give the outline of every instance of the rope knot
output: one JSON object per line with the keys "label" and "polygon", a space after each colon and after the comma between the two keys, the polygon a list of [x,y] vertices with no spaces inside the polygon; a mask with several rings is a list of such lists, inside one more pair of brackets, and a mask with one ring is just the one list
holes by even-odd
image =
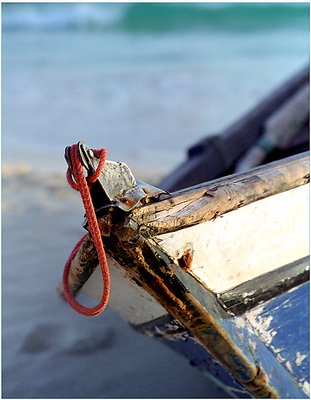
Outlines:
{"label": "rope knot", "polygon": [[[107,150],[103,148],[104,149],[91,149],[95,157],[99,159],[99,162],[97,167],[93,174],[86,177],[87,182],[89,187],[98,179],[103,168],[106,160],[107,154]],[[82,165],[81,157],[77,145],[70,146],[69,152],[73,169],[75,169],[74,164],[79,158],[79,163]],[[73,172],[68,166],[66,174],[66,177],[69,184],[74,190],[79,191],[79,186]],[[73,159],[70,153],[73,151]]]}
{"label": "rope knot", "polygon": [[107,154],[107,150],[105,149],[101,149],[97,150],[93,149],[92,150],[95,156],[99,159],[99,163],[95,171],[92,175],[87,178],[87,181],[91,184],[95,182],[98,179],[103,168],[106,160]]}
{"label": "rope knot", "polygon": [[73,309],[82,314],[88,316],[95,316],[102,312],[105,308],[109,300],[110,284],[110,278],[108,265],[99,227],[91,197],[90,192],[91,185],[98,179],[103,168],[107,154],[107,149],[92,150],[94,154],[99,160],[98,166],[93,174],[89,177],[85,177],[81,158],[78,145],[76,144],[70,147],[68,152],[71,169],[68,167],[66,175],[69,185],[75,190],[79,191],[85,210],[89,225],[90,233],[96,249],[103,279],[104,287],[101,301],[96,307],[86,307],[80,304],[73,296],[70,290],[69,283],[69,273],[71,264],[82,244],[84,237],[76,244],[65,265],[63,276],[63,286],[66,299]]}

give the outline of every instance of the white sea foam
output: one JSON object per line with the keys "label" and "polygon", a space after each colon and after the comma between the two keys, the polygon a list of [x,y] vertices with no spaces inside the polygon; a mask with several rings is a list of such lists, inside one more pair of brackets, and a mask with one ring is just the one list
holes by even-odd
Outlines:
{"label": "white sea foam", "polygon": [[57,30],[58,29],[79,29],[96,27],[101,28],[108,28],[116,24],[121,18],[127,5],[117,6],[113,4],[109,4],[104,7],[98,4],[80,3],[62,4],[55,5],[47,4],[24,4],[13,8],[9,6],[7,10],[4,6],[3,28],[6,30],[35,29]]}

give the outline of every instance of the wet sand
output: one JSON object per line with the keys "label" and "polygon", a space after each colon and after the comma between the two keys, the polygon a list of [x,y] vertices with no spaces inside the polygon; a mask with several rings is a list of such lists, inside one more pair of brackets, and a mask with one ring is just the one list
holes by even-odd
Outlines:
{"label": "wet sand", "polygon": [[186,360],[163,344],[135,332],[115,313],[109,309],[97,318],[86,318],[75,313],[58,295],[56,290],[60,283],[63,266],[74,244],[83,234],[82,226],[83,212],[79,195],[67,186],[63,174],[51,172],[36,172],[26,165],[3,165],[2,223],[3,243],[3,318],[2,322],[3,344],[3,370],[2,393],[3,398],[191,398],[221,398],[226,396]]}

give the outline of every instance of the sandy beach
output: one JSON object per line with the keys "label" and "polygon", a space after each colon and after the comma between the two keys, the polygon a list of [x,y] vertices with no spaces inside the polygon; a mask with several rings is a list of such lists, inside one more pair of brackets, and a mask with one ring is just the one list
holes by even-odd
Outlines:
{"label": "sandy beach", "polygon": [[75,313],[56,293],[60,283],[63,266],[73,246],[83,233],[80,223],[83,217],[82,205],[78,194],[68,187],[63,175],[59,173],[38,173],[26,165],[3,165],[3,178],[2,222],[3,226],[3,317],[2,322],[3,344],[2,365],[3,369],[2,398],[154,398],[158,397],[193,398],[225,397],[224,393],[180,356],[163,344],[135,332],[116,314],[109,309],[97,318],[86,318]]}

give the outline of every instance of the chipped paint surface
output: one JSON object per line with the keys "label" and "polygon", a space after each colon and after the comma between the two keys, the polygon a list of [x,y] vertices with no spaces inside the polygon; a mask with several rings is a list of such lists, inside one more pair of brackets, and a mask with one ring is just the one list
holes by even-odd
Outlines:
{"label": "chipped paint surface", "polygon": [[285,359],[285,358],[280,355],[282,354],[277,354],[276,356],[277,360],[281,363],[284,363]]}
{"label": "chipped paint surface", "polygon": [[262,305],[257,307],[250,311],[245,313],[248,320],[254,328],[257,334],[273,354],[278,362],[283,365],[306,395],[309,396],[309,328],[308,322],[303,322],[308,318],[310,310],[309,299],[309,281],[275,298],[268,301]]}
{"label": "chipped paint surface", "polygon": [[292,365],[291,365],[290,361],[286,361],[285,364],[285,365],[290,372],[293,373]]}
{"label": "chipped paint surface", "polygon": [[177,260],[179,267],[187,271],[190,271],[192,267],[193,253],[193,246],[191,242],[187,243],[186,244],[186,245],[182,255]]}
{"label": "chipped paint surface", "polygon": [[244,328],[246,324],[245,319],[242,317],[239,317],[235,318],[235,323],[238,328]]}
{"label": "chipped paint surface", "polygon": [[254,353],[255,352],[257,347],[257,343],[254,341],[250,340],[248,341],[250,350]]}
{"label": "chipped paint surface", "polygon": [[299,385],[307,396],[310,396],[310,386],[309,382],[305,381],[301,382],[299,382]]}
{"label": "chipped paint surface", "polygon": [[[170,233],[162,234],[156,237],[163,251],[178,262],[180,259],[184,268],[188,263],[183,261],[184,253],[191,242],[192,246],[191,268],[189,272],[208,289],[216,293],[221,293],[256,277],[309,255],[308,224],[309,191],[308,184],[264,199],[227,213],[213,221],[208,221]],[[292,204],[302,204],[299,208],[292,207]],[[239,237],[239,241],[232,241],[233,237]],[[249,297],[250,293],[245,293],[245,300]]]}
{"label": "chipped paint surface", "polygon": [[[174,319],[173,321],[167,322],[162,326],[161,327],[155,326],[155,330],[152,334],[148,334],[148,331],[146,331],[148,336],[155,336],[172,341],[186,341],[189,337],[189,332],[183,327],[178,323],[174,323]],[[197,341],[194,337],[193,340]]]}
{"label": "chipped paint surface", "polygon": [[252,322],[253,327],[255,328],[258,333],[258,334],[263,340],[265,344],[269,346],[272,342],[273,341],[273,337],[277,335],[278,332],[270,327],[273,317],[272,315],[266,316],[262,316],[263,310],[264,312],[264,307],[261,306],[246,313],[248,320],[249,318]]}
{"label": "chipped paint surface", "polygon": [[307,358],[307,355],[303,354],[302,355],[299,351],[296,353],[296,357],[295,364],[298,366],[300,366],[303,360]]}

